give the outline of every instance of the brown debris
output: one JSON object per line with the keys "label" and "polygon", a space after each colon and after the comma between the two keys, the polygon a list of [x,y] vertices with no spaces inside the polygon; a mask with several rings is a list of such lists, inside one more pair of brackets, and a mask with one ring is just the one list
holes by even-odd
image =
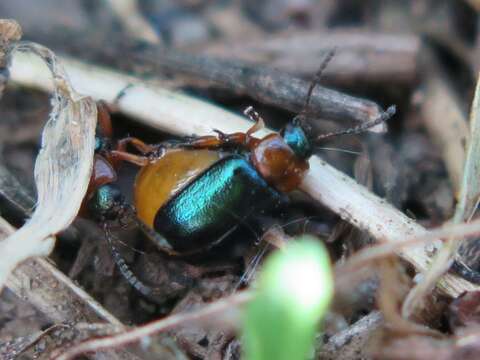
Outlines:
{"label": "brown debris", "polygon": [[467,292],[463,294],[456,299],[449,305],[448,312],[448,318],[451,330],[455,330],[460,327],[480,326],[480,292]]}

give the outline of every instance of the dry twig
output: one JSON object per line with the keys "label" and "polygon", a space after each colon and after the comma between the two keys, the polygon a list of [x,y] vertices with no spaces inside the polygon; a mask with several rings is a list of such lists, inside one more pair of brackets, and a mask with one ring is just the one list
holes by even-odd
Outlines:
{"label": "dry twig", "polygon": [[[156,68],[162,72],[166,70],[178,75],[183,75],[197,85],[201,83],[208,83],[209,87],[218,87],[237,93],[243,94],[262,102],[295,112],[302,110],[303,105],[310,82],[284,72],[246,62],[221,59],[202,55],[176,51],[158,46],[147,46],[143,49],[138,49],[138,45],[127,38],[122,38],[120,42],[110,38],[96,44],[83,33],[70,32],[69,37],[75,39],[74,52],[80,59],[85,52],[91,57],[97,58],[108,64],[121,64],[122,68],[126,68],[130,71],[135,71],[141,68],[151,69]],[[361,122],[372,120],[378,117],[382,110],[376,103],[368,100],[350,96],[318,85],[312,94],[309,110],[317,118],[326,118],[331,120]],[[54,33],[35,34],[35,38],[69,54],[73,51],[71,45],[66,43],[64,37]],[[315,59],[315,71],[321,62],[323,56],[335,46],[332,46],[319,57]],[[384,131],[384,126],[378,126],[372,131]],[[118,59],[128,58],[129,62]]]}
{"label": "dry twig", "polygon": [[246,61],[255,64],[267,64],[272,67],[293,74],[308,77],[315,73],[320,59],[331,49],[337,47],[337,53],[335,59],[325,71],[325,77],[328,82],[353,86],[361,84],[404,84],[411,85],[416,80],[417,70],[417,59],[420,49],[420,39],[413,35],[388,34],[373,32],[368,32],[362,29],[349,29],[347,30],[290,32],[277,34],[265,37],[256,37],[249,41],[221,43],[209,47],[205,50],[206,54],[217,56],[228,59],[234,59]]}
{"label": "dry twig", "polygon": [[251,299],[252,294],[248,292],[240,292],[222,299],[191,312],[172,315],[164,319],[157,320],[122,333],[108,337],[90,340],[73,347],[61,354],[54,356],[58,360],[68,360],[83,353],[115,348],[135,342],[158,333],[170,330],[183,325],[197,323],[209,323],[222,321],[232,315],[228,313],[236,310]]}
{"label": "dry twig", "polygon": [[382,315],[375,310],[346,329],[332,336],[325,345],[321,346],[321,349],[318,353],[318,359],[327,360],[348,360],[356,358],[366,358],[368,354],[368,343],[383,323]]}
{"label": "dry twig", "polygon": [[[198,80],[216,84],[235,92],[247,95],[263,103],[269,104],[295,112],[300,112],[303,108],[310,82],[290,75],[284,72],[266,67],[257,66],[236,60],[225,60],[199,55],[180,53],[173,51],[165,51],[156,47],[152,47],[144,54],[136,55],[135,58],[147,64],[158,66],[159,70],[168,70],[174,73],[186,75]],[[321,86],[316,86],[312,93],[308,111],[317,118],[324,118],[341,121],[350,120],[361,122],[372,121],[380,116],[382,109],[372,101],[360,98],[356,98]],[[376,129],[382,131],[385,127],[380,127]]]}

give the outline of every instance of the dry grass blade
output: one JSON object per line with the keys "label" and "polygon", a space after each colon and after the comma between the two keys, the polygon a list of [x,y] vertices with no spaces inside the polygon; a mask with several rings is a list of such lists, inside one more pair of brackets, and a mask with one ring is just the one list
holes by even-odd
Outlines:
{"label": "dry grass blade", "polygon": [[[470,135],[467,150],[465,164],[462,178],[458,203],[455,212],[453,220],[455,224],[461,223],[468,220],[472,215],[475,210],[480,194],[480,115],[479,111],[480,103],[480,78],[478,79],[474,99],[472,105],[470,117]],[[461,243],[449,237],[440,250],[431,266],[424,274],[422,281],[413,288],[408,295],[403,305],[402,313],[404,317],[409,317],[420,304],[427,294],[435,285],[438,279],[449,269],[451,262]]]}
{"label": "dry grass blade", "polygon": [[[336,274],[340,277],[347,277],[351,273],[355,272],[361,268],[368,265],[377,260],[385,258],[390,256],[394,253],[409,247],[432,242],[440,238],[460,239],[468,237],[475,237],[480,235],[480,220],[478,219],[469,223],[453,224],[447,224],[441,227],[429,230],[422,235],[418,235],[406,238],[401,242],[385,242],[364,248],[353,255],[344,263],[336,266]],[[479,290],[479,286],[472,285],[463,289],[467,291]],[[462,290],[456,292],[458,296]],[[462,280],[464,285],[468,282]]]}
{"label": "dry grass blade", "polygon": [[474,99],[472,105],[470,116],[470,141],[467,150],[467,155],[462,182],[462,186],[459,200],[455,214],[454,222],[458,222],[467,221],[472,215],[476,208],[480,195],[480,76],[477,82]]}
{"label": "dry grass blade", "polygon": [[92,167],[94,146],[94,137],[96,122],[96,106],[93,100],[87,97],[82,97],[72,88],[64,70],[53,53],[48,49],[40,45],[32,43],[19,43],[8,48],[6,54],[14,50],[34,53],[40,57],[47,65],[53,77],[54,94],[52,100],[52,110],[48,121],[45,126],[42,136],[42,147],[36,160],[34,176],[38,195],[36,208],[32,216],[23,227],[0,243],[0,289],[3,285],[8,275],[18,263],[32,256],[47,256],[53,248],[54,242],[53,235],[66,228],[76,217],[88,185]]}
{"label": "dry grass blade", "polygon": [[425,89],[425,101],[422,107],[424,122],[425,126],[431,137],[441,151],[455,194],[459,194],[462,184],[463,168],[466,155],[465,143],[468,141],[468,127],[466,118],[459,104],[451,87],[444,78],[439,66],[433,66],[426,78]]}

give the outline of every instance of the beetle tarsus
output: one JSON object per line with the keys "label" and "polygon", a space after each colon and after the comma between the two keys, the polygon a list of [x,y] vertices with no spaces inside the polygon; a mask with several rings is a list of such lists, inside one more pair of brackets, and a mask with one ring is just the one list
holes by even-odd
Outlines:
{"label": "beetle tarsus", "polygon": [[259,114],[251,105],[244,110],[244,114],[248,117],[253,121],[254,121],[254,125],[247,130],[246,133],[247,137],[251,136],[252,135],[256,132],[264,128],[265,127],[265,123],[263,119]]}

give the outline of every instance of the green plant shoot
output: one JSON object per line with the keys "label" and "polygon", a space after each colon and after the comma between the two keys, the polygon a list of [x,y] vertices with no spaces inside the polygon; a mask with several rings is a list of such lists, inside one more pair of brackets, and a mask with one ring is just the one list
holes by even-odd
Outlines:
{"label": "green plant shoot", "polygon": [[279,251],[272,255],[266,262],[258,280],[255,297],[248,305],[246,309],[243,338],[244,353],[247,360],[303,360],[307,358],[312,350],[315,334],[318,328],[319,321],[324,317],[333,296],[333,282],[331,266],[327,251],[321,242],[310,236],[302,236],[299,240],[288,245],[284,251]]}

